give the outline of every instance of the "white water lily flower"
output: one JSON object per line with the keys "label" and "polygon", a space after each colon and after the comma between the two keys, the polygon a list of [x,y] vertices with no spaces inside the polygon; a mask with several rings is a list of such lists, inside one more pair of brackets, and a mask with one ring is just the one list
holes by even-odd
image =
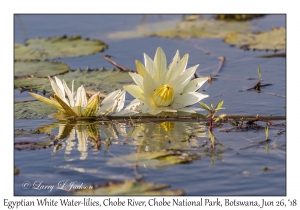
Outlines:
{"label": "white water lily flower", "polygon": [[117,90],[109,94],[105,97],[103,101],[100,101],[100,92],[93,95],[88,99],[87,98],[85,88],[82,86],[79,87],[75,93],[74,90],[74,81],[72,81],[72,86],[71,91],[64,80],[61,81],[59,78],[55,77],[55,81],[49,77],[51,83],[52,89],[55,91],[54,98],[50,96],[50,99],[34,93],[29,92],[32,96],[41,101],[56,107],[61,111],[66,113],[71,116],[84,116],[113,115],[121,111],[124,106],[125,96],[125,90]]}
{"label": "white water lily flower", "polygon": [[185,54],[181,60],[180,58],[178,49],[168,68],[165,54],[162,49],[158,47],[153,61],[148,55],[144,54],[145,67],[140,61],[136,60],[136,68],[138,73],[129,73],[137,85],[128,85],[124,86],[124,89],[137,99],[132,102],[129,106],[134,106],[139,101],[140,103],[137,109],[143,113],[157,114],[163,111],[166,112],[175,112],[179,111],[190,112],[195,112],[186,107],[198,102],[204,98],[209,96],[196,92],[208,79],[208,77],[198,78],[191,80],[196,70],[199,65],[186,69],[188,58],[188,54]]}

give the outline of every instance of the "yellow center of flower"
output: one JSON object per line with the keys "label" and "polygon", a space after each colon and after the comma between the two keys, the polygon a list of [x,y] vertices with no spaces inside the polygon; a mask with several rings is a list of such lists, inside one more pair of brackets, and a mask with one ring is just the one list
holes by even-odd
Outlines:
{"label": "yellow center of flower", "polygon": [[169,106],[172,102],[174,98],[174,92],[173,87],[167,84],[163,84],[165,85],[162,85],[154,91],[153,96],[154,102],[155,102],[157,106]]}

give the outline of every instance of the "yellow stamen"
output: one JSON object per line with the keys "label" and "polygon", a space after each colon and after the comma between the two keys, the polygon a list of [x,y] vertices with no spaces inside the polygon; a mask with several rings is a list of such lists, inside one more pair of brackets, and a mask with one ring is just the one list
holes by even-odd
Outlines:
{"label": "yellow stamen", "polygon": [[162,85],[154,91],[153,96],[154,102],[155,102],[157,106],[169,106],[172,102],[174,98],[174,92],[173,87],[167,84],[163,84],[165,85]]}

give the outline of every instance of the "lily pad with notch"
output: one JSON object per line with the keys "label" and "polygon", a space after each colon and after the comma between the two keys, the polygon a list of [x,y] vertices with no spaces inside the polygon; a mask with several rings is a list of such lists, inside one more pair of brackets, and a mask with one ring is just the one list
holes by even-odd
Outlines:
{"label": "lily pad with notch", "polygon": [[84,39],[77,35],[70,37],[64,36],[59,37],[39,38],[31,39],[27,40],[25,45],[18,43],[14,43],[14,59],[18,61],[23,60],[48,60],[58,58],[85,56],[98,53],[108,48],[108,46],[103,42],[99,40],[91,40],[87,38]]}

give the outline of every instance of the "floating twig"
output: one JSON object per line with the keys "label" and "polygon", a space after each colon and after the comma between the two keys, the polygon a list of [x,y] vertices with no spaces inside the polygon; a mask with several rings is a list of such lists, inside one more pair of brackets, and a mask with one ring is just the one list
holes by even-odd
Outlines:
{"label": "floating twig", "polygon": [[225,62],[226,58],[223,56],[219,56],[221,57],[217,57],[221,60],[217,71],[217,73],[219,73],[219,72],[223,66]]}
{"label": "floating twig", "polygon": [[262,82],[258,81],[255,86],[247,89],[245,90],[255,90],[260,92],[260,90],[261,92],[260,87],[270,86],[274,84],[267,83],[269,84],[262,84],[260,83]]}
{"label": "floating twig", "polygon": [[106,60],[112,64],[112,65],[116,66],[119,70],[127,72],[135,72],[135,71],[128,68],[120,65],[118,64],[114,61],[109,58],[113,57],[109,55],[105,55],[101,57]]}
{"label": "floating twig", "polygon": [[[76,122],[77,121],[89,121],[114,122],[114,123],[117,121],[122,122],[126,122],[129,120],[140,123],[149,122],[174,121],[206,121],[210,120],[206,118],[202,118],[198,116],[165,116],[161,117],[157,116],[130,116],[132,117],[126,116],[105,116],[83,117],[75,117],[73,116],[68,118],[68,120]],[[260,117],[254,116],[248,116],[236,115],[234,116],[228,116],[224,117],[224,121],[226,119],[238,119],[242,118],[245,120],[251,121],[253,120],[257,121],[274,120],[284,120],[287,118],[284,116],[258,116]]]}

